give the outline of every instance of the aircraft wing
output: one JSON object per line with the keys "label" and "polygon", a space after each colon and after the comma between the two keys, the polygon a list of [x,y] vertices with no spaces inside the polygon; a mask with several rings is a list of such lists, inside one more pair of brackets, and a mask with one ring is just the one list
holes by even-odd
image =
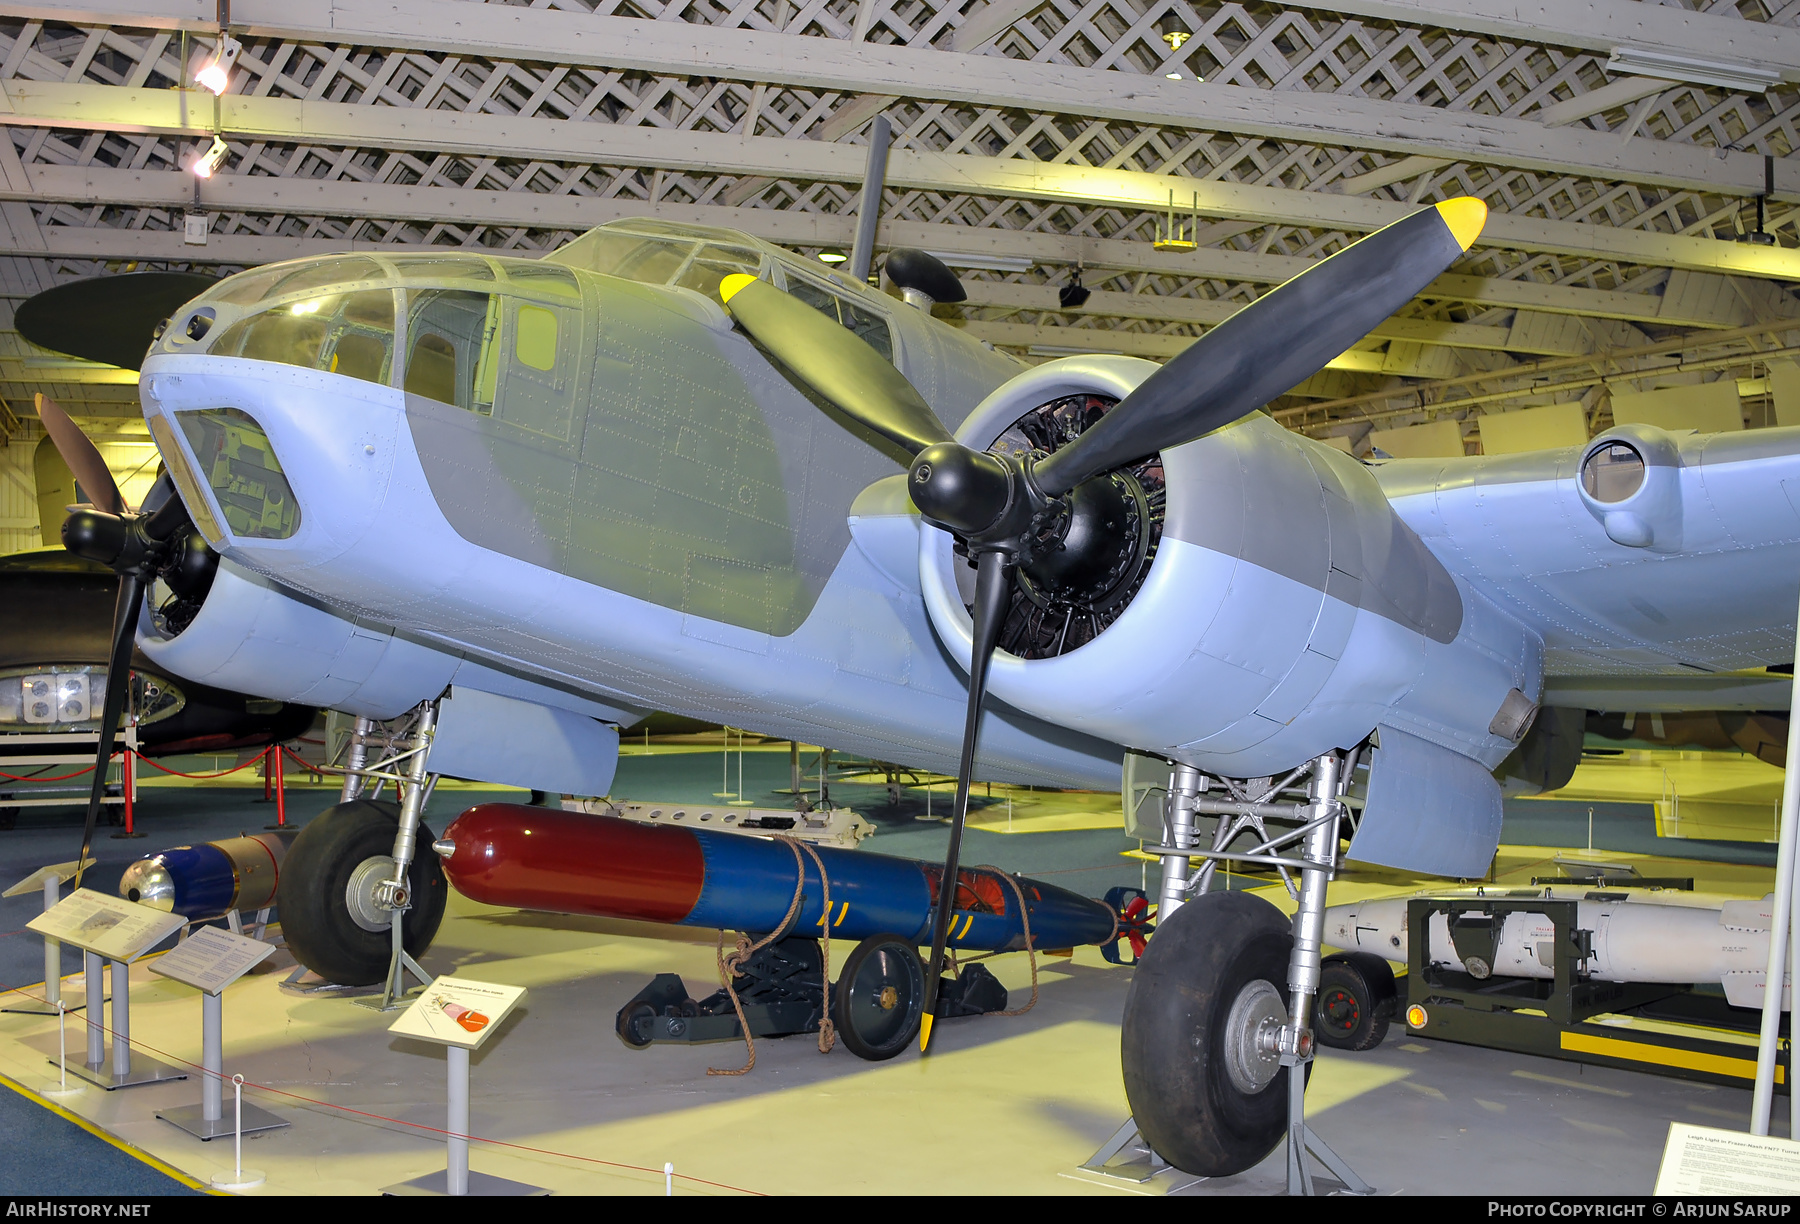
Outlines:
{"label": "aircraft wing", "polygon": [[[1375,470],[1395,509],[1451,571],[1544,638],[1545,701],[1612,709],[1718,708],[1721,697],[1739,708],[1779,708],[1772,692],[1786,684],[1759,671],[1794,658],[1796,602],[1800,594],[1800,427],[1700,435],[1624,425],[1581,447],[1491,457],[1388,461]],[[1583,461],[1610,441],[1621,440],[1644,459],[1641,488],[1621,499],[1618,488],[1584,487]],[[1718,674],[1753,670],[1760,674],[1731,678]]]}

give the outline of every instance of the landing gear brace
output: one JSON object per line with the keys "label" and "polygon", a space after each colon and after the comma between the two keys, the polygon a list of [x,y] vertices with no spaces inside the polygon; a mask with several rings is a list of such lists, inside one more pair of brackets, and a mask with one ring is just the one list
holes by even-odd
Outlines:
{"label": "landing gear brace", "polygon": [[[1315,1047],[1310,1021],[1320,983],[1326,886],[1335,873],[1344,793],[1356,763],[1357,751],[1323,754],[1271,786],[1269,778],[1246,783],[1210,777],[1189,766],[1175,765],[1168,792],[1162,846],[1145,848],[1162,857],[1159,921],[1167,951],[1186,943],[1179,934],[1194,922],[1170,925],[1181,907],[1211,895],[1219,900],[1206,906],[1219,915],[1214,942],[1228,944],[1196,968],[1162,963],[1163,973],[1139,971],[1125,1018],[1127,1089],[1135,1114],[1081,1167],[1089,1172],[1141,1182],[1173,1167],[1207,1175],[1235,1173],[1259,1161],[1280,1138],[1279,1117],[1255,1099],[1286,1069],[1287,1190],[1296,1196],[1316,1193],[1308,1153],[1354,1195],[1375,1193],[1304,1121],[1304,1091]],[[1258,956],[1269,969],[1270,917],[1255,899],[1209,892],[1220,860],[1276,867],[1298,902],[1287,959],[1287,1005],[1257,968]],[[1199,1050],[1192,1074],[1140,1076],[1139,1084],[1170,1083],[1169,1097],[1225,1098],[1228,1107],[1201,1107],[1186,1099],[1137,1099],[1154,1088],[1133,1092],[1132,1047],[1148,1041],[1163,1059],[1175,1047],[1165,1030],[1171,1019],[1194,1030],[1181,1045]],[[1176,1136],[1190,1126],[1237,1128],[1235,1153],[1161,1154],[1143,1129]],[[1264,802],[1305,778],[1307,803],[1284,805]],[[1198,848],[1197,814],[1219,817],[1210,851]],[[1178,979],[1183,993],[1206,1000],[1196,1007],[1171,1004]],[[1252,830],[1258,840],[1247,852],[1228,849],[1241,835]],[[1297,826],[1271,836],[1264,821],[1292,822]],[[1204,798],[1216,783],[1229,793],[1230,799]],[[1206,860],[1190,878],[1190,860]],[[1297,841],[1299,857],[1288,857]]]}

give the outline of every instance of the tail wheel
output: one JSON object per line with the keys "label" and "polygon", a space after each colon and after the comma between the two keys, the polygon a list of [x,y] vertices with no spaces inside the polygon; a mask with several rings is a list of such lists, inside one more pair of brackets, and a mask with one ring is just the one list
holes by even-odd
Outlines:
{"label": "tail wheel", "polygon": [[1376,1047],[1385,1038],[1397,990],[1391,968],[1384,959],[1365,953],[1347,953],[1328,958],[1323,962],[1314,1026],[1318,1041],[1328,1047],[1353,1051],[1365,1051]]}
{"label": "tail wheel", "polygon": [[1292,939],[1287,918],[1267,902],[1240,892],[1208,893],[1185,904],[1159,926],[1135,972],[1125,1006],[1122,1028],[1122,1061],[1127,1099],[1142,1137],[1159,1155],[1186,1173],[1222,1177],[1244,1171],[1263,1160],[1286,1135],[1288,1069],[1262,1048],[1258,1035],[1287,1021],[1284,984]]}
{"label": "tail wheel", "polygon": [[876,934],[861,941],[846,960],[832,1000],[833,1021],[839,1038],[858,1057],[874,1061],[889,1059],[913,1044],[923,1014],[925,970],[915,945],[898,934]]}
{"label": "tail wheel", "polygon": [[[366,985],[383,981],[391,956],[390,912],[374,904],[374,888],[391,873],[399,810],[396,804],[357,799],[328,808],[302,828],[287,853],[280,875],[278,902],[284,938],[298,961],[327,981],[344,985]],[[421,823],[416,844],[421,848],[407,872],[411,904],[402,921],[403,947],[416,958],[425,954],[441,922],[446,900],[446,885],[438,857],[429,851],[433,836]]]}

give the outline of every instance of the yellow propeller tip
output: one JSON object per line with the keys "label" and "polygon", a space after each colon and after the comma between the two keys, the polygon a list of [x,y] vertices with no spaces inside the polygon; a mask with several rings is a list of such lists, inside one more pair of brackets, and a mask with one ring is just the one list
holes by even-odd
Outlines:
{"label": "yellow propeller tip", "polygon": [[734,274],[724,277],[720,284],[720,295],[722,300],[728,303],[734,295],[750,284],[754,283],[757,278],[746,274]]}
{"label": "yellow propeller tip", "polygon": [[921,1016],[920,1042],[920,1051],[922,1055],[927,1052],[929,1044],[934,1017],[928,1013]]}
{"label": "yellow propeller tip", "polygon": [[1472,197],[1458,197],[1435,206],[1441,218],[1464,251],[1468,250],[1484,228],[1489,210],[1482,200]]}

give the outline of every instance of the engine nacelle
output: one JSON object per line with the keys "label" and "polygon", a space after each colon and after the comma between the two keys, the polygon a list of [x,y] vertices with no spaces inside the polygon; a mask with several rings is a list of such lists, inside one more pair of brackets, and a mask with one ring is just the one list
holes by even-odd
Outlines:
{"label": "engine nacelle", "polygon": [[[1332,748],[1353,746],[1379,724],[1395,726],[1492,768],[1523,736],[1540,682],[1541,644],[1533,634],[1453,576],[1396,515],[1368,469],[1345,454],[1287,431],[1260,413],[1161,454],[1161,530],[1135,591],[1080,645],[1024,659],[1003,651],[995,656],[989,691],[1020,710],[1123,744],[1230,776],[1260,776],[1281,771]],[[958,435],[967,446],[986,447],[1041,405],[1079,395],[1122,399],[1157,366],[1124,357],[1082,357],[1047,363],[1007,383],[970,415]],[[944,531],[921,532],[921,584],[935,629],[965,667],[970,653],[972,572]]]}
{"label": "engine nacelle", "polygon": [[432,771],[470,779],[587,796],[606,794],[618,759],[617,724],[634,721],[642,712],[619,709],[410,640],[388,627],[351,620],[224,559],[197,613],[177,630],[161,623],[148,606],[140,612],[138,639],[142,652],[172,675],[254,695],[386,719],[451,690],[441,707],[431,763]]}

